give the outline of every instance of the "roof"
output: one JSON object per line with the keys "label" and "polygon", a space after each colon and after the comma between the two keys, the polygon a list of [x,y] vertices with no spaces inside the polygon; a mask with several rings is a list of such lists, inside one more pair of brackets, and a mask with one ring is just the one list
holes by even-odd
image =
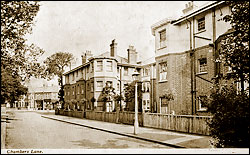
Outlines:
{"label": "roof", "polygon": [[152,25],[151,28],[152,35],[155,35],[155,30],[160,27],[169,23],[170,23],[174,25],[178,24],[186,20],[203,12],[212,8],[221,4],[225,3],[225,1],[211,1],[199,7],[195,8],[189,13],[184,16],[182,16],[179,18],[175,20],[174,19],[166,18]]}
{"label": "roof", "polygon": [[179,19],[172,21],[172,24],[176,25],[177,24],[181,23],[183,21],[199,14],[210,9],[223,3],[225,3],[225,1],[210,1],[210,2],[203,5],[197,8],[196,8],[192,11],[186,15],[179,18]]}
{"label": "roof", "polygon": [[151,31],[154,36],[155,34],[155,29],[159,28],[160,27],[169,23],[171,23],[171,21],[175,20],[170,18],[166,18],[156,23],[151,26]]}
{"label": "roof", "polygon": [[60,88],[58,87],[60,86],[47,86],[43,87],[29,87],[28,90],[29,93],[33,93],[48,92],[58,92]]}
{"label": "roof", "polygon": [[[118,65],[120,65],[133,66],[133,67],[138,65],[132,65],[128,63],[128,59],[117,55],[115,58],[110,56],[110,52],[106,52],[104,53],[103,53],[99,55],[89,58],[90,59],[88,60],[101,58],[106,59],[104,58],[114,59],[118,61]],[[88,65],[89,63],[90,62],[86,62],[86,63],[79,66],[70,70],[70,71],[65,72],[63,75],[66,75],[75,71],[76,70],[77,70],[83,67]]]}

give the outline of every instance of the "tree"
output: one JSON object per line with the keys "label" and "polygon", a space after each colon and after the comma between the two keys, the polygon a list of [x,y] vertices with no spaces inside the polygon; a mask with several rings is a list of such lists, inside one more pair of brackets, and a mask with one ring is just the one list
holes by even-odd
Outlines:
{"label": "tree", "polygon": [[[96,102],[96,100],[93,96],[90,100],[92,102],[92,106],[91,107],[94,107],[94,102]],[[92,109],[93,108],[91,108],[91,109]]]}
{"label": "tree", "polygon": [[224,17],[223,20],[230,23],[232,26],[233,33],[228,33],[226,37],[222,40],[221,45],[222,49],[221,54],[223,61],[224,62],[226,66],[230,66],[233,70],[233,74],[228,74],[226,78],[229,79],[231,78],[237,81],[240,80],[241,84],[241,91],[244,91],[244,81],[248,81],[249,84],[249,1],[230,1],[226,3],[228,3],[231,9],[231,14]]}
{"label": "tree", "polygon": [[14,101],[18,101],[20,97],[21,96],[26,94],[28,90],[28,88],[22,85],[21,80],[19,76],[15,76],[11,74],[12,73],[5,70],[6,69],[1,69],[1,95],[2,103],[6,103],[6,102],[10,103],[10,106],[13,107],[13,105]]}
{"label": "tree", "polygon": [[122,100],[124,100],[124,97],[121,95],[117,94],[114,96],[114,100],[115,100],[117,104],[116,107],[116,112],[118,107],[119,107],[119,110],[122,110],[121,103]]}
{"label": "tree", "polygon": [[[34,19],[38,12],[40,6],[38,2],[24,1],[1,1],[1,103],[5,103],[5,101],[9,101],[9,97],[12,96],[17,100],[21,94],[25,94],[26,90],[23,85],[24,81],[32,76],[39,76],[42,69],[41,64],[36,59],[44,53],[44,51],[33,44],[27,46],[25,36],[27,33],[31,33],[32,27],[34,23]],[[19,91],[24,90],[21,92]]]}
{"label": "tree", "polygon": [[114,98],[116,94],[114,90],[116,89],[114,88],[113,88],[111,84],[107,82],[106,83],[106,84],[102,91],[101,96],[102,96],[102,100],[104,103],[104,110],[106,110],[106,105],[107,101],[111,101],[115,99]]}
{"label": "tree", "polygon": [[69,66],[71,61],[72,59],[73,61],[73,55],[70,53],[57,52],[49,57],[48,56],[44,62],[44,63],[46,66],[45,72],[44,73],[44,77],[50,79],[56,76],[58,77],[58,82],[60,86],[60,89],[58,94],[59,96],[59,100],[63,102],[64,100],[63,95],[64,97],[63,82],[63,72],[65,71],[65,67]]}
{"label": "tree", "polygon": [[213,117],[208,123],[210,129],[211,135],[214,141],[213,144],[216,147],[239,147],[237,148],[249,147],[249,131],[250,127],[249,122],[249,96],[246,92],[242,93],[237,91],[233,85],[224,85],[219,88],[215,86],[209,98],[205,103],[207,103],[207,110],[211,113]]}
{"label": "tree", "polygon": [[[126,109],[131,110],[129,111],[134,111],[135,105],[135,81],[132,82],[125,87],[125,95]],[[142,85],[139,81],[138,83],[137,91],[138,103],[138,111],[142,111],[142,93],[141,88],[142,90]]]}
{"label": "tree", "polygon": [[[231,23],[232,27],[231,32],[226,33],[224,38],[222,38],[221,45],[221,51],[220,55],[223,63],[227,66],[232,67],[232,73],[224,75],[224,77],[219,77],[213,87],[211,94],[208,99],[203,103],[207,103],[207,111],[212,114],[212,119],[208,123],[214,142],[212,143],[216,147],[249,147],[249,141],[248,139],[249,135],[249,93],[244,87],[244,83],[246,80],[249,84],[249,16],[249,1],[231,1],[227,2],[231,10],[231,14],[224,17],[223,16],[223,20]],[[241,86],[241,91],[239,92],[236,87],[235,83],[239,82],[240,80]]]}

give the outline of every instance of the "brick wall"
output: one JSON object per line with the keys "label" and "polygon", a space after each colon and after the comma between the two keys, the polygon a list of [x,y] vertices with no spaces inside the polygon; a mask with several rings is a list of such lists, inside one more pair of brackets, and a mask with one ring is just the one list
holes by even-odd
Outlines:
{"label": "brick wall", "polygon": [[[174,54],[170,54],[156,58],[157,68],[156,90],[157,106],[158,104],[157,112],[163,111],[165,113],[172,113],[172,110],[174,110],[175,114],[191,114],[191,80],[190,75],[191,77],[190,66],[190,55],[187,51],[182,53]],[[174,97],[174,101],[169,101],[167,106],[161,107],[160,106],[160,96],[164,94],[164,90],[168,90],[172,93]],[[159,82],[159,63],[163,62],[167,60],[167,81],[163,82]]]}

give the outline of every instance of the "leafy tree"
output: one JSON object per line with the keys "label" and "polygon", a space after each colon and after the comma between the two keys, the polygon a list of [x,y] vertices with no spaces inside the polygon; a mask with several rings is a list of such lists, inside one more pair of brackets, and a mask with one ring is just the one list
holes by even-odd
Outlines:
{"label": "leafy tree", "polygon": [[226,85],[219,87],[214,87],[214,88],[207,102],[207,110],[212,114],[213,118],[208,123],[212,137],[214,140],[213,145],[216,147],[239,147],[237,148],[249,147],[249,119],[249,95],[245,92],[237,92],[236,88],[232,85]]}
{"label": "leafy tree", "polygon": [[[208,112],[213,116],[210,122],[208,122],[213,140],[214,140],[213,145],[217,147],[249,147],[249,141],[248,139],[249,135],[249,92],[246,91],[244,87],[244,81],[247,81],[249,84],[249,34],[249,1],[231,1],[226,3],[230,6],[231,14],[227,15],[223,18],[226,22],[230,22],[232,26],[231,32],[227,33],[225,37],[221,40],[221,53],[222,62],[227,66],[232,67],[232,73],[224,75],[222,78],[218,78],[207,101]],[[235,83],[240,81],[241,85],[241,91],[239,92],[236,88]]]}
{"label": "leafy tree", "polygon": [[[117,94],[114,96],[114,99],[116,102],[117,103],[116,108],[120,107],[119,108],[119,110],[122,110],[121,103],[122,100],[124,100],[124,97],[121,95]],[[116,109],[116,110],[117,110],[118,109]]]}
{"label": "leafy tree", "polygon": [[24,81],[32,76],[39,76],[42,69],[42,67],[36,59],[44,53],[44,51],[33,44],[27,46],[25,36],[27,33],[31,33],[32,27],[34,23],[34,19],[38,12],[40,6],[38,2],[24,1],[1,1],[1,103],[5,103],[5,101],[9,101],[9,96],[14,96],[15,99],[19,98],[20,94],[25,94],[25,90],[23,84]]}
{"label": "leafy tree", "polygon": [[[110,101],[114,100],[115,94],[116,96],[115,90],[116,89],[112,87],[112,85],[107,82],[106,83],[106,84],[102,91],[101,95],[102,101],[106,104],[107,101]],[[104,110],[107,110],[105,108],[107,107],[105,105]]]}
{"label": "leafy tree", "polygon": [[63,72],[65,71],[65,67],[69,66],[71,61],[72,59],[73,61],[73,55],[70,53],[57,52],[49,57],[48,56],[44,62],[44,63],[46,66],[45,72],[44,73],[44,77],[50,79],[51,79],[56,76],[58,77],[58,82],[60,86],[60,89],[58,94],[59,96],[59,100],[63,102],[64,100],[63,95],[64,97],[63,82]]}
{"label": "leafy tree", "polygon": [[225,64],[226,65],[231,67],[233,71],[233,74],[229,74],[228,73],[227,78],[233,78],[234,80],[238,80],[240,79],[242,91],[244,91],[244,81],[248,81],[249,83],[249,1],[230,1],[226,3],[228,3],[231,9],[231,14],[224,17],[223,20],[230,23],[232,26],[233,33],[228,33],[226,37],[222,40],[221,45],[222,49],[221,54],[223,60]]}
{"label": "leafy tree", "polygon": [[5,70],[1,69],[1,81],[2,79],[1,86],[1,93],[2,103],[9,102],[11,107],[13,107],[13,105],[14,101],[18,101],[20,96],[27,94],[28,88],[22,85],[20,77],[16,75],[17,76],[10,74],[12,73]]}
{"label": "leafy tree", "polygon": [[[125,87],[125,95],[126,109],[133,111],[134,111],[135,105],[135,81],[132,82]],[[142,87],[142,83],[138,82],[137,89],[138,106],[138,111],[141,112],[142,110],[142,90],[141,92]]]}
{"label": "leafy tree", "polygon": [[96,100],[93,96],[90,100],[92,103],[92,107],[94,107],[94,102],[96,102]]}

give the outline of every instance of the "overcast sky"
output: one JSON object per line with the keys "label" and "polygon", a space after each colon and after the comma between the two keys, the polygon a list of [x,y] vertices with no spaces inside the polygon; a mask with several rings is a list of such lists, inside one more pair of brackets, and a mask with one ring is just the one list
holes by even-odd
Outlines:
{"label": "overcast sky", "polygon": [[[170,17],[178,17],[182,15],[182,10],[187,2],[185,1],[40,1],[41,7],[35,19],[36,22],[31,35],[27,35],[28,41],[30,43],[34,43],[46,51],[41,60],[59,51],[72,53],[78,60],[80,64],[81,54],[87,50],[89,50],[95,55],[101,54],[110,50],[110,45],[112,40],[116,38],[118,53],[119,56],[127,57],[127,49],[129,45],[133,45],[139,54],[140,59],[144,60],[154,56],[154,38],[151,32],[151,26],[155,23],[163,19]],[[198,6],[204,3],[203,1],[197,1],[193,2]]]}

